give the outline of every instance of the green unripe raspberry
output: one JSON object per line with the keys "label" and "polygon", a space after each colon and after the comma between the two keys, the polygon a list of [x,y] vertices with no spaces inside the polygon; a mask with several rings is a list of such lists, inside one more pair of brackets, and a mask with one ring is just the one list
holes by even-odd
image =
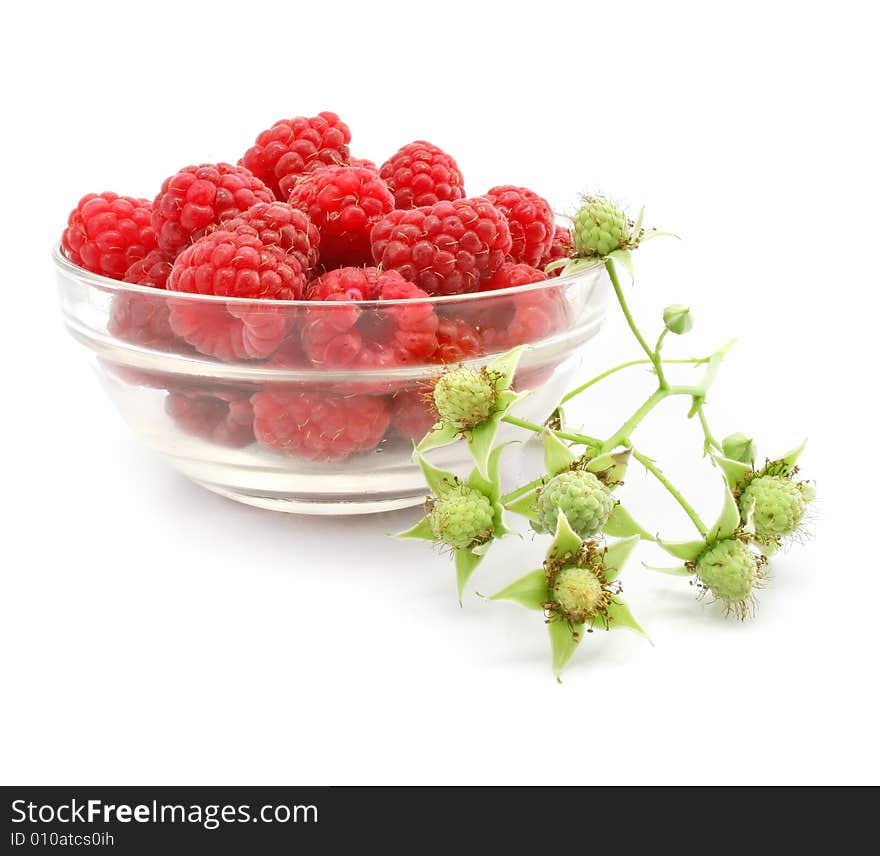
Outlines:
{"label": "green unripe raspberry", "polygon": [[598,578],[589,568],[569,567],[561,570],[556,576],[550,593],[553,600],[558,606],[560,614],[570,622],[583,623],[594,617],[608,602],[608,596]]}
{"label": "green unripe raspberry", "polygon": [[429,515],[430,524],[436,539],[455,549],[463,549],[486,542],[494,531],[494,513],[490,499],[477,490],[465,484],[458,484],[446,491],[436,499]]}
{"label": "green unripe raspberry", "polygon": [[718,599],[730,604],[741,604],[747,601],[752,593],[756,579],[757,565],[756,558],[747,545],[737,539],[729,539],[718,542],[707,549],[698,559],[696,565],[696,572],[699,579]]}
{"label": "green unripe raspberry", "polygon": [[584,204],[573,218],[572,242],[578,256],[604,256],[617,249],[625,247],[629,239],[629,234],[626,216],[622,210],[607,199],[587,197]]}
{"label": "green unripe raspberry", "polygon": [[740,500],[740,507],[744,516],[753,504],[752,519],[758,539],[768,539],[773,540],[793,534],[798,528],[804,516],[807,501],[797,483],[783,476],[762,476],[752,480],[743,491]]}
{"label": "green unripe raspberry", "polygon": [[488,372],[465,367],[461,367],[442,375],[436,382],[433,393],[435,406],[442,421],[460,431],[470,430],[487,421],[494,411],[498,394],[492,378]]}
{"label": "green unripe raspberry", "polygon": [[607,521],[615,506],[615,500],[605,486],[593,473],[581,469],[562,473],[553,477],[541,491],[538,500],[539,526],[546,532],[555,532],[559,510],[563,511],[573,531],[581,538],[589,537],[599,532]]}

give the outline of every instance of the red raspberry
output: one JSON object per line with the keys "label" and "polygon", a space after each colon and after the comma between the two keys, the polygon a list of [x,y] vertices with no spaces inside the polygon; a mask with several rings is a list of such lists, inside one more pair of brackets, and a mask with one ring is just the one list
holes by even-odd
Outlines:
{"label": "red raspberry", "polygon": [[[553,334],[563,328],[567,320],[568,310],[565,298],[558,288],[544,288],[511,295],[508,300],[500,296],[496,299],[487,297],[487,304],[481,308],[482,316],[480,324],[484,348],[489,353],[504,351],[519,345],[532,343]],[[545,281],[549,278],[541,271],[523,264],[506,263],[486,285],[485,291],[502,290]]]}
{"label": "red raspberry", "polygon": [[482,345],[479,331],[460,318],[440,317],[437,333],[438,347],[433,356],[433,361],[444,364],[457,363],[479,356],[482,352]]}
{"label": "red raspberry", "polygon": [[[549,250],[542,258],[539,267],[543,269],[552,262],[571,257],[573,252],[573,248],[571,231],[567,228],[556,225],[555,229],[553,241]],[[549,276],[559,276],[562,271],[562,266],[550,272]]]}
{"label": "red raspberry", "polygon": [[265,366],[286,369],[308,368],[310,364],[302,343],[300,331],[296,330],[285,339],[267,361]]}
{"label": "red raspberry", "polygon": [[257,203],[274,201],[273,192],[245,168],[224,163],[187,166],[164,181],[160,191],[153,203],[152,225],[158,237],[159,248],[174,256],[187,245],[206,234],[211,226],[238,215]]}
{"label": "red raspberry", "polygon": [[370,233],[374,224],[394,208],[393,196],[385,184],[374,171],[361,167],[348,167],[342,166],[319,169],[301,178],[292,189],[289,201],[291,205],[306,213],[320,232],[319,254],[324,268],[366,264],[370,259]]}
{"label": "red raspberry", "polygon": [[129,267],[156,247],[156,235],[151,225],[151,203],[147,200],[121,196],[111,192],[89,194],[82,198],[68,218],[68,225],[61,237],[66,256],[75,264],[97,274],[120,280]]}
{"label": "red raspberry", "polygon": [[397,270],[407,279],[415,283],[429,294],[449,295],[476,291],[482,281],[490,278],[503,262],[511,247],[511,238],[507,221],[498,209],[482,197],[441,202],[407,211],[393,211],[376,224],[371,235],[373,259],[384,268]]}
{"label": "red raspberry", "polygon": [[439,148],[426,141],[416,141],[403,147],[381,166],[379,173],[393,192],[395,199],[395,208],[405,210],[434,204],[440,201],[452,201],[464,197],[463,178],[455,160]]}
{"label": "red raspberry", "polygon": [[254,395],[251,400],[255,414],[254,428],[257,439],[260,443],[279,452],[310,460],[340,460],[352,454],[373,449],[383,437],[390,421],[389,408],[384,398],[372,396],[321,395],[314,392],[276,391],[263,391]]}
{"label": "red raspberry", "polygon": [[318,164],[331,165],[347,164],[349,160],[348,144],[351,137],[349,129],[333,112],[322,112],[317,116],[309,118],[303,117],[281,120],[259,134],[254,145],[243,156],[241,163],[273,190],[280,200],[288,196],[297,178]]}
{"label": "red raspberry", "polygon": [[233,231],[217,229],[189,246],[176,258],[167,285],[168,290],[192,293],[256,299],[293,300],[301,298],[305,284],[305,278],[300,264],[296,257],[277,248],[264,245],[255,231]]}
{"label": "red raspberry", "polygon": [[166,288],[168,278],[170,274],[173,260],[166,254],[160,250],[153,250],[144,257],[134,262],[125,272],[123,279],[126,282],[162,289]]}
{"label": "red raspberry", "polygon": [[481,285],[480,292],[492,291],[518,287],[544,281],[548,279],[547,275],[542,271],[526,264],[520,263],[505,262],[498,270],[492,278]]}
{"label": "red raspberry", "polygon": [[197,391],[169,393],[165,402],[166,412],[183,431],[221,445],[239,448],[254,443],[254,413],[248,396],[234,390],[205,389]]}
{"label": "red raspberry", "polygon": [[[393,271],[381,271],[375,268],[344,268],[328,272],[311,284],[308,294],[310,300],[333,301],[340,305],[308,309],[302,339],[312,364],[331,368],[348,368],[369,369],[427,362],[437,349],[438,319],[425,293]],[[362,300],[379,301],[376,305],[361,307],[349,302]],[[414,301],[395,303],[382,307],[381,301]]]}
{"label": "red raspberry", "polygon": [[395,393],[391,400],[391,423],[395,430],[404,438],[408,440],[421,440],[433,427],[438,420],[438,416],[431,404],[429,388],[423,389],[404,389]]}
{"label": "red raspberry", "polygon": [[507,217],[512,237],[512,245],[509,255],[514,262],[523,263],[533,266],[539,265],[542,258],[550,249],[554,235],[554,215],[548,202],[532,191],[526,188],[507,185],[493,187],[485,196]]}
{"label": "red raspberry", "polygon": [[[300,299],[306,281],[297,258],[274,247],[265,247],[251,231],[232,232],[220,229],[201,238],[181,253],[175,261],[167,286],[170,291],[232,297],[283,300]],[[185,299],[169,300],[170,322],[172,329],[203,353],[228,361],[266,358],[277,348],[291,327],[293,307],[260,306],[258,301],[218,303]]]}
{"label": "red raspberry", "polygon": [[[143,294],[132,291],[121,291],[113,296],[108,323],[108,332],[113,336],[141,347],[163,351],[182,350],[186,352],[190,350],[174,333],[170,326],[168,300],[163,294]],[[132,264],[125,273],[125,281],[154,288],[158,291],[165,289],[171,265],[167,256],[159,250],[153,250],[144,258]]]}
{"label": "red raspberry", "polygon": [[377,173],[379,172],[379,168],[377,166],[372,160],[362,158],[350,157],[348,164],[349,166],[365,168]]}
{"label": "red raspberry", "polygon": [[252,230],[265,246],[274,246],[296,257],[306,275],[316,266],[318,259],[318,245],[320,237],[318,230],[305,213],[284,202],[259,202],[242,214],[223,223],[222,228],[229,231]]}
{"label": "red raspberry", "polygon": [[164,351],[175,351],[182,345],[184,351],[190,351],[178,338],[170,327],[168,299],[157,290],[156,296],[131,292],[120,292],[113,297],[107,327],[110,335],[143,348]]}

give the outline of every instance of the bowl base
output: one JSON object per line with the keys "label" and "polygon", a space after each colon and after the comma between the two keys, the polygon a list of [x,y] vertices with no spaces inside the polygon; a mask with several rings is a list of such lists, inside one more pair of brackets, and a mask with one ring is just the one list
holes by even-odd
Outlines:
{"label": "bowl base", "polygon": [[364,496],[354,500],[324,499],[317,497],[304,498],[293,495],[269,495],[254,493],[193,479],[194,483],[212,492],[234,501],[267,510],[294,514],[336,516],[372,514],[418,506],[425,502],[425,493],[401,496]]}

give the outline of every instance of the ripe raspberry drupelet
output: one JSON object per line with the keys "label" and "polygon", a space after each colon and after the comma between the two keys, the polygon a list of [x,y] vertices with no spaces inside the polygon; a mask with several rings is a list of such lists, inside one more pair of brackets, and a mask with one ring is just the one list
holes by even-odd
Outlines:
{"label": "ripe raspberry drupelet", "polygon": [[509,256],[515,262],[536,266],[540,264],[543,257],[549,252],[553,242],[555,229],[553,212],[548,202],[537,194],[526,188],[509,185],[493,187],[485,196],[506,216],[510,227],[512,244]]}
{"label": "ripe raspberry drupelet", "polygon": [[[284,300],[300,299],[306,278],[297,259],[277,248],[264,246],[256,235],[248,231],[233,232],[220,229],[205,236],[181,253],[175,261],[168,283],[168,290],[195,294],[257,299]],[[276,349],[288,331],[291,321],[290,313],[275,305],[261,307],[256,303],[218,303],[182,299],[169,301],[171,328],[201,352],[228,361],[266,358]]]}
{"label": "ripe raspberry drupelet", "polygon": [[235,448],[246,446],[254,442],[253,422],[254,418],[253,409],[248,396],[234,390],[208,389],[198,391],[172,392],[167,396],[165,403],[166,412],[184,432],[218,444]]}
{"label": "ripe raspberry drupelet", "polygon": [[[548,251],[542,258],[538,267],[543,270],[548,265],[553,262],[571,257],[573,253],[572,235],[570,229],[556,225],[553,240]],[[548,276],[559,276],[562,271],[562,266],[552,271]]]}
{"label": "ripe raspberry drupelet", "polygon": [[99,194],[89,194],[81,199],[68,218],[68,224],[62,236],[62,245],[66,255],[73,263],[94,273],[116,279],[122,279],[127,269],[136,262],[149,254],[157,246],[156,235],[151,225],[151,204],[149,200],[120,196],[110,191]]}
{"label": "ripe raspberry drupelet", "polygon": [[304,212],[284,202],[260,203],[256,204],[240,215],[224,223],[222,228],[231,231],[253,231],[264,245],[275,247],[294,256],[299,262],[307,276],[316,267],[318,260],[318,246],[320,238],[318,230]]}
{"label": "ripe raspberry drupelet", "polygon": [[479,331],[462,319],[440,316],[437,334],[438,347],[433,356],[432,361],[443,364],[455,364],[479,356],[482,352],[482,345]]}
{"label": "ripe raspberry drupelet", "polygon": [[298,178],[318,165],[343,165],[349,162],[349,143],[351,138],[349,127],[333,112],[323,112],[312,118],[301,117],[280,120],[271,127],[259,134],[254,145],[243,156],[241,164],[270,187],[279,199],[286,199]]}
{"label": "ripe raspberry drupelet", "polygon": [[490,278],[502,264],[511,247],[511,236],[507,221],[500,211],[484,198],[440,202],[434,205],[406,211],[395,210],[379,221],[373,229],[371,237],[373,260],[385,268],[396,270],[431,295],[446,295],[472,292],[478,290],[482,282]]}
{"label": "ripe raspberry drupelet", "polygon": [[335,267],[370,264],[370,234],[374,224],[395,208],[392,193],[375,171],[362,167],[328,167],[316,170],[301,178],[292,189],[289,200],[291,205],[307,214],[320,232],[319,252],[322,265],[327,269]]}
{"label": "ripe raspberry drupelet", "polygon": [[165,180],[153,203],[152,222],[160,249],[174,256],[186,246],[206,234],[210,227],[237,216],[259,202],[272,202],[275,198],[271,190],[247,169],[223,163],[185,167]]}
{"label": "ripe raspberry drupelet", "polygon": [[171,272],[173,259],[160,250],[153,250],[145,256],[132,264],[125,272],[123,279],[126,282],[162,289],[166,288],[168,278]]}
{"label": "ripe raspberry drupelet", "polygon": [[428,362],[437,348],[438,319],[430,303],[417,300],[428,295],[393,271],[381,271],[375,268],[343,268],[328,272],[310,285],[308,292],[309,299],[345,303],[352,301],[399,301],[384,307],[377,305],[368,307],[338,305],[307,310],[303,333],[303,344],[312,364],[330,368],[370,369]]}
{"label": "ripe raspberry drupelet", "polygon": [[273,450],[296,457],[316,461],[341,460],[355,453],[369,451],[379,444],[389,425],[391,412],[384,397],[362,396],[325,395],[309,391],[264,391],[253,395],[251,401],[255,416],[254,429],[258,442]]}
{"label": "ripe raspberry drupelet", "polygon": [[435,410],[430,396],[429,389],[410,388],[397,391],[391,398],[391,422],[393,427],[402,438],[412,441],[419,441],[429,432],[438,421],[438,416]]}
{"label": "ripe raspberry drupelet", "polygon": [[426,141],[416,141],[404,146],[380,167],[379,173],[394,194],[396,208],[405,210],[434,204],[440,201],[451,201],[464,197],[463,178],[455,160],[441,149]]}
{"label": "ripe raspberry drupelet", "polygon": [[492,279],[485,283],[481,290],[488,292],[499,291],[499,297],[495,300],[487,299],[474,309],[478,314],[477,322],[482,332],[483,346],[487,352],[496,352],[540,340],[563,328],[568,316],[568,307],[564,296],[555,288],[534,290],[503,297],[503,292],[508,289],[546,281],[549,277],[541,271],[524,264],[515,264],[507,262],[501,267]]}

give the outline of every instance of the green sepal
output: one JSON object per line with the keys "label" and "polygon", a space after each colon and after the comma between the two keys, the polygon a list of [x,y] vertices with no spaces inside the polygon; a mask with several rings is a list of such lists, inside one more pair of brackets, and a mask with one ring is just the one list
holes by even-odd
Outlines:
{"label": "green sepal", "polygon": [[644,219],[645,209],[643,205],[639,212],[638,216],[634,225],[632,229],[632,236],[638,237],[640,232],[642,231]]}
{"label": "green sepal", "polygon": [[591,257],[589,258],[572,258],[567,262],[562,271],[561,276],[565,276],[570,275],[587,268],[601,264],[602,260],[598,257]]}
{"label": "green sepal", "polygon": [[544,461],[546,472],[551,475],[556,475],[568,470],[575,461],[576,457],[569,447],[552,432],[545,428],[543,435]]}
{"label": "green sepal", "polygon": [[650,638],[647,633],[636,620],[633,616],[629,608],[623,601],[616,599],[612,599],[607,608],[608,630],[627,628],[633,630],[646,638]]}
{"label": "green sepal", "polygon": [[657,237],[672,237],[680,240],[680,236],[674,233],[655,229],[651,229],[646,231],[640,240],[640,244]]}
{"label": "green sepal", "polygon": [[634,264],[631,250],[619,249],[611,252],[605,257],[608,259],[612,259],[621,263],[625,268],[633,281],[635,277]]}
{"label": "green sepal", "polygon": [[618,502],[611,514],[603,529],[604,533],[613,537],[624,538],[635,535],[643,540],[656,541],[655,537],[642,528],[622,505]]}
{"label": "green sepal", "polygon": [[643,567],[648,570],[673,576],[693,576],[693,571],[685,565],[681,565],[670,567],[666,567],[654,566],[643,563]]}
{"label": "green sepal", "polygon": [[466,483],[486,496],[496,504],[500,496],[500,458],[503,451],[509,443],[504,443],[493,449],[488,457],[485,472],[476,467],[471,473]]}
{"label": "green sepal", "polygon": [[497,376],[495,384],[496,391],[499,393],[510,389],[511,385],[518,363],[523,352],[530,346],[522,345],[508,351],[487,364],[486,369],[489,372]]}
{"label": "green sepal", "polygon": [[619,575],[623,566],[640,540],[638,534],[633,536],[620,540],[607,547],[604,553],[602,562],[604,571],[604,576],[608,582],[614,581]]}
{"label": "green sepal", "polygon": [[606,484],[610,487],[620,484],[623,480],[633,451],[629,448],[618,451],[614,451],[601,454],[590,460],[586,469],[590,472],[596,474],[602,474]]}
{"label": "green sepal", "polygon": [[538,522],[539,518],[538,511],[538,495],[537,491],[533,491],[505,506],[507,510],[525,517],[531,521]]}
{"label": "green sepal", "polygon": [[504,525],[504,508],[500,502],[500,458],[506,446],[510,445],[510,441],[493,449],[488,458],[487,465],[487,478],[476,467],[471,473],[467,481],[468,485],[484,494],[491,501],[493,509],[493,537],[500,538],[515,532]]}
{"label": "green sepal", "polygon": [[392,536],[398,539],[419,539],[431,541],[435,541],[436,537],[431,526],[428,516],[424,517],[410,529]]}
{"label": "green sepal", "polygon": [[779,459],[787,465],[789,469],[793,467],[806,446],[807,440],[805,439],[799,446],[785,454]]}
{"label": "green sepal", "polygon": [[456,477],[453,473],[439,469],[428,462],[423,455],[416,451],[414,454],[414,458],[421,468],[426,481],[434,494],[439,497],[449,488],[455,485],[458,481]]}
{"label": "green sepal", "polygon": [[422,452],[448,445],[457,441],[461,435],[453,426],[438,421],[433,427],[417,445],[415,450]]}
{"label": "green sepal", "polygon": [[546,572],[542,569],[538,569],[527,574],[495,594],[490,596],[489,600],[510,600],[518,603],[526,608],[539,610],[543,609],[543,604],[548,602],[550,598],[546,581]]}
{"label": "green sepal", "polygon": [[725,482],[724,487],[724,503],[717,521],[709,531],[706,538],[706,544],[710,545],[722,540],[730,538],[739,526],[741,522],[739,509],[729,486]]}
{"label": "green sepal", "polygon": [[548,550],[547,558],[564,562],[566,558],[576,554],[583,543],[579,536],[573,531],[564,512],[560,510],[558,514],[555,536]]}
{"label": "green sepal", "polygon": [[[509,389],[504,389],[498,394],[497,409],[487,421],[477,426],[466,434],[468,446],[477,468],[482,475],[488,477],[488,461],[501,419],[515,403],[531,394],[529,391],[517,393]],[[513,356],[518,360],[520,348]],[[506,380],[509,384],[510,377]]]}
{"label": "green sepal", "polygon": [[665,550],[669,554],[686,562],[696,560],[706,548],[706,542],[701,540],[700,541],[678,542],[664,542],[658,538],[656,543]]}
{"label": "green sepal", "polygon": [[470,548],[455,550],[455,562],[457,577],[457,586],[459,602],[461,602],[463,592],[473,572],[483,559],[483,555],[475,554]]}
{"label": "green sepal", "polygon": [[718,465],[731,489],[736,489],[738,485],[742,483],[747,475],[753,468],[748,464],[737,461],[716,453],[712,455],[712,460]]}
{"label": "green sepal", "polygon": [[566,266],[570,262],[570,258],[562,258],[551,262],[546,265],[544,269],[544,273],[548,275],[556,270]]}
{"label": "green sepal", "polygon": [[742,521],[741,530],[748,535],[755,535],[755,528],[753,518],[756,501],[753,495],[747,507],[742,513]]}
{"label": "green sepal", "polygon": [[488,477],[488,459],[491,452],[498,426],[498,418],[494,416],[467,433],[467,444],[477,469],[481,475]]}
{"label": "green sepal", "polygon": [[559,676],[573,655],[584,633],[584,624],[570,624],[563,620],[553,620],[547,624],[551,642],[552,658],[552,665],[554,673]]}

